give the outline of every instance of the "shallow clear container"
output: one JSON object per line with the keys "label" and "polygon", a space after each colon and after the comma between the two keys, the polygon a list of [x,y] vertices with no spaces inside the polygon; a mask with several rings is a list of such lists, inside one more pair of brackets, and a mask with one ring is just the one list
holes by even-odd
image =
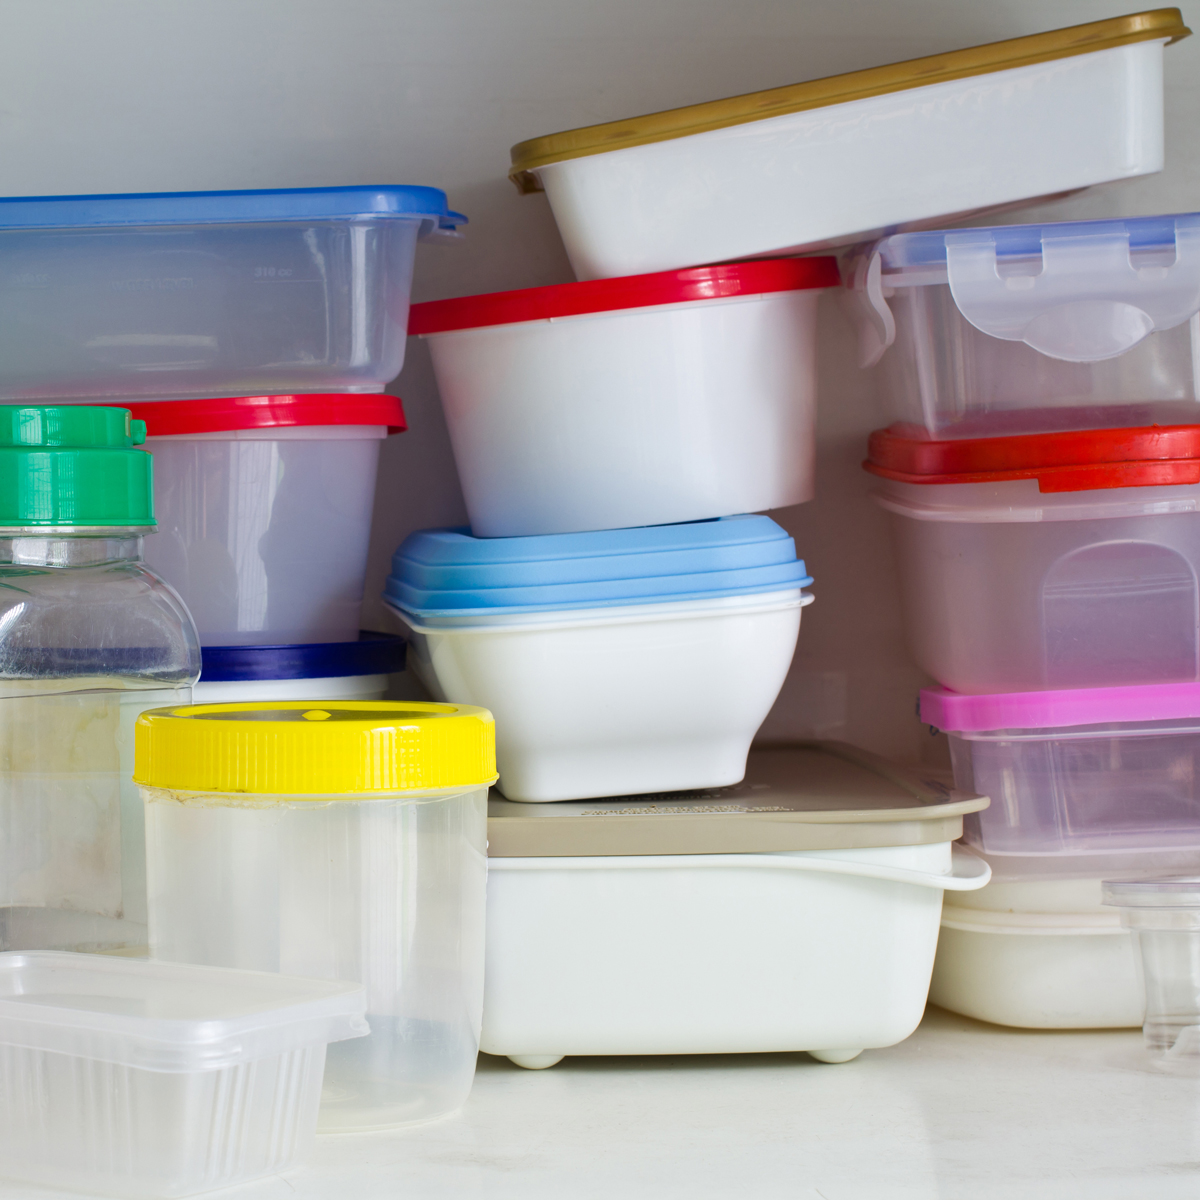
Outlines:
{"label": "shallow clear container", "polygon": [[447,209],[445,194],[433,188],[386,187],[17,198],[0,199],[0,398],[15,399],[197,396],[305,391],[380,391],[402,368],[414,254],[417,241],[450,236],[465,219]]}
{"label": "shallow clear container", "polygon": [[45,952],[0,955],[0,1175],[56,1188],[127,1197],[177,1197],[223,1188],[288,1169],[311,1147],[327,1044],[365,1034],[363,989],[352,985],[105,956]]}

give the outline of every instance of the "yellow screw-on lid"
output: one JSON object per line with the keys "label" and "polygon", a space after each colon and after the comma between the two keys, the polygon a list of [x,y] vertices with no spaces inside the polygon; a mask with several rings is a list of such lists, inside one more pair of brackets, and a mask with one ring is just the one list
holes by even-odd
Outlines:
{"label": "yellow screw-on lid", "polygon": [[192,705],[151,710],[141,714],[136,725],[134,782],[169,790],[264,794],[321,795],[428,790],[489,785],[496,779],[493,716],[484,708],[453,704],[375,701],[298,701]]}

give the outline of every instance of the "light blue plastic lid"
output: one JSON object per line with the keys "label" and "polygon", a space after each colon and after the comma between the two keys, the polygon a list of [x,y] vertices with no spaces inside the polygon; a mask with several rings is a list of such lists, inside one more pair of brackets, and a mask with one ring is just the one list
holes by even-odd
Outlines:
{"label": "light blue plastic lid", "polygon": [[481,615],[498,611],[515,613],[672,602],[796,589],[812,583],[789,535],[767,516],[747,515],[690,523],[607,531],[510,538],[477,539],[466,529],[425,530],[410,535],[395,552],[383,597],[390,604],[417,617]]}
{"label": "light blue plastic lid", "polygon": [[364,219],[415,218],[430,222],[430,228],[451,229],[466,222],[465,216],[448,209],[446,193],[434,187],[374,186],[35,197],[0,197],[0,229],[71,228],[154,225],[187,225]]}

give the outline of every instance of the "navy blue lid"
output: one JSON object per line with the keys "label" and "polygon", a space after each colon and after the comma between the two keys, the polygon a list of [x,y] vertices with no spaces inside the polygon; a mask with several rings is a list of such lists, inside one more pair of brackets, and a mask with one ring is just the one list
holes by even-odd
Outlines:
{"label": "navy blue lid", "polygon": [[435,187],[377,186],[32,197],[0,197],[0,229],[87,227],[338,220],[395,217],[422,218],[441,229],[451,229],[466,222],[465,217],[448,209],[446,194]]}
{"label": "navy blue lid", "polygon": [[361,631],[357,642],[213,647],[201,647],[201,682],[225,682],[347,677],[400,672],[405,668],[405,638],[383,633]]}
{"label": "navy blue lid", "polygon": [[746,515],[699,522],[608,531],[509,538],[476,538],[466,529],[427,530],[411,534],[396,551],[383,596],[391,605],[417,616],[462,616],[497,611],[526,612],[668,602],[799,588],[812,583],[789,535],[767,516]]}

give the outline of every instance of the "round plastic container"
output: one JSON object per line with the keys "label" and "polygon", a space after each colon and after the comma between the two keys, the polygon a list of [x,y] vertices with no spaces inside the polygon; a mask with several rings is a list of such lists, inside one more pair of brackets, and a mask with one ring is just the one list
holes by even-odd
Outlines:
{"label": "round plastic container", "polygon": [[579,279],[627,275],[858,241],[880,233],[1163,169],[1163,47],[1189,33],[1175,8],[1155,10],[546,136],[514,146],[510,176],[522,192],[545,190],[573,267]]}
{"label": "round plastic container", "polygon": [[1021,1028],[1064,1029],[1136,1027],[1142,1023],[1142,999],[1134,942],[1116,914],[1102,905],[1100,879],[1034,880],[1011,881],[993,876],[991,883],[976,892],[957,893],[943,904],[939,938],[929,995],[931,1003],[976,1019]]}
{"label": "round plastic container", "polygon": [[405,639],[393,635],[360,631],[359,641],[276,646],[205,647],[202,652],[201,680],[193,689],[194,703],[226,703],[242,701],[297,700],[316,697],[332,700],[383,700],[390,676],[405,669]]}
{"label": "round plastic container", "polygon": [[145,708],[187,702],[201,665],[195,627],[176,594],[142,562],[143,535],[155,531],[150,459],[137,448],[145,429],[124,408],[0,406],[0,830],[0,950],[144,951],[146,940],[145,860],[142,807],[131,781],[134,721]]}
{"label": "round plastic container", "polygon": [[920,692],[920,719],[948,733],[956,786],[992,797],[990,808],[965,820],[964,839],[985,853],[1002,874],[1071,874],[1090,879],[1116,871],[1173,870],[1172,856],[1187,855],[1189,862],[1200,863],[1200,683],[1008,694],[962,695],[937,688]]}
{"label": "round plastic container", "polygon": [[146,447],[155,457],[160,530],[148,552],[148,562],[179,592],[194,617],[204,646],[353,641],[358,635],[380,443],[388,432],[406,429],[401,401],[394,396],[298,395],[159,402],[132,406],[149,430]]}
{"label": "round plastic container", "polygon": [[900,234],[885,239],[852,268],[852,292],[859,321],[862,364],[880,361],[889,416],[917,436],[952,438],[1020,434],[1046,431],[1196,422],[1200,412],[1200,213],[1151,217]]}
{"label": "round plastic container", "polygon": [[159,709],[138,720],[135,776],[145,803],[152,953],[156,958],[358,982],[365,986],[370,1036],[332,1049],[327,1060],[319,1127],[327,1131],[390,1127],[443,1116],[460,1108],[470,1091],[478,1047],[483,989],[487,786],[495,780],[493,721],[486,711],[465,706],[376,701],[281,701]]}
{"label": "round plastic container", "polygon": [[409,667],[435,696],[491,706],[501,730],[498,752],[501,790],[510,800],[545,801],[722,786],[742,779],[749,745],[781,689],[797,641],[801,608],[812,599],[800,589],[811,582],[789,536],[767,517],[750,516],[686,525],[521,539],[478,539],[455,529],[414,533],[397,549],[384,597],[409,639]]}
{"label": "round plastic container", "polygon": [[809,500],[813,493],[817,291],[840,282],[834,258],[755,262],[432,302],[412,307],[409,331],[429,338],[433,362],[473,533],[485,537],[525,536],[683,522],[781,507]]}
{"label": "round plastic container", "polygon": [[907,640],[916,662],[942,685],[966,694],[1200,680],[1200,425],[931,442],[883,430],[872,435],[867,470],[880,477],[873,496],[890,514]]}

